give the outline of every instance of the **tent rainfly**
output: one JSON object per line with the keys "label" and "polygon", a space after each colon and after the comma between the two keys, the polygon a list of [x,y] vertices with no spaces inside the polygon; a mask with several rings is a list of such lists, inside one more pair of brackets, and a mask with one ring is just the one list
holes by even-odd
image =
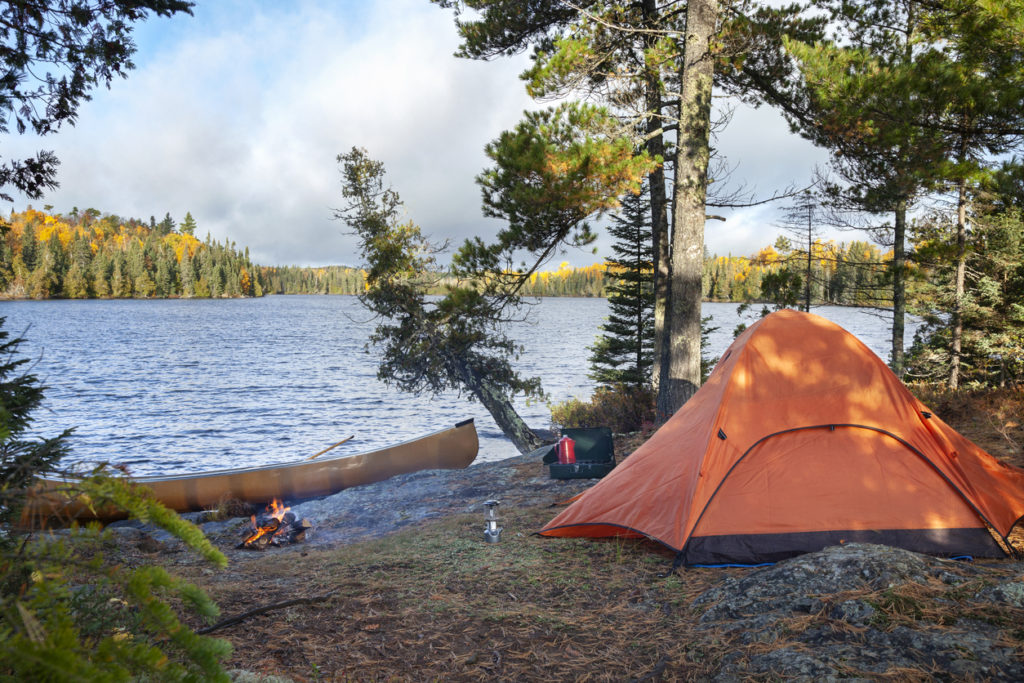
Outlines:
{"label": "tent rainfly", "polygon": [[582,494],[538,533],[555,537],[647,537],[677,551],[677,565],[770,562],[848,542],[880,543],[942,556],[1004,557],[1007,535],[1024,514],[1024,471],[999,462],[928,411],[873,352],[840,326],[813,314],[783,309],[753,324],[732,343],[702,388],[646,442],[601,481]]}

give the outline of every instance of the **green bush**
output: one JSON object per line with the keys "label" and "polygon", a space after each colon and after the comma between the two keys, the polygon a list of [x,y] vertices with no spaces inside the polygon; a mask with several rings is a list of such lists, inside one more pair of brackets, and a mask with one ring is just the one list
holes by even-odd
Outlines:
{"label": "green bush", "polygon": [[624,433],[638,431],[653,424],[656,416],[655,395],[650,388],[622,385],[616,385],[612,387],[601,387],[596,390],[588,402],[574,398],[562,403],[550,406],[553,423],[561,428],[608,427],[615,433]]}
{"label": "green bush", "polygon": [[[68,450],[69,431],[50,439],[30,438],[31,413],[41,405],[43,390],[35,376],[22,371],[27,360],[17,356],[20,341],[0,328],[0,680],[35,681],[228,681],[222,662],[232,651],[228,641],[198,635],[179,618],[179,612],[190,611],[211,622],[219,614],[216,605],[198,588],[174,577],[161,567],[145,566],[130,568],[104,557],[103,550],[113,540],[96,525],[60,533],[23,530],[20,522],[28,488],[39,475],[61,475],[56,465]],[[101,508],[114,504],[136,519],[168,531],[216,566],[225,567],[227,560],[196,527],[152,498],[150,491],[100,468],[89,474],[69,481],[68,492]]]}

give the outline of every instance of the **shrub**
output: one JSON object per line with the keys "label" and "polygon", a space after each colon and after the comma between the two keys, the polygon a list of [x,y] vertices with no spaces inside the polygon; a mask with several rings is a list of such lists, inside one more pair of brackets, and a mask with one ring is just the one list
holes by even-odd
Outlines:
{"label": "shrub", "polygon": [[[198,587],[178,580],[161,567],[145,566],[129,568],[105,558],[101,551],[111,538],[94,525],[65,534],[29,533],[19,527],[27,490],[38,475],[59,474],[58,461],[68,450],[69,431],[48,440],[28,437],[32,412],[40,406],[44,392],[36,377],[21,370],[27,360],[16,355],[20,340],[0,328],[0,680],[47,681],[116,681],[139,680],[180,681],[228,681],[221,663],[231,652],[227,641],[198,635],[179,619],[178,611],[190,610],[211,622],[219,610]],[[225,567],[227,560],[196,527],[152,498],[150,491],[110,474],[102,467],[85,476],[69,480],[69,493],[102,508],[112,504],[128,512],[131,517],[164,528],[216,566]]]}
{"label": "shrub", "polygon": [[553,424],[563,428],[598,427],[609,427],[614,433],[622,433],[638,431],[653,423],[656,415],[655,394],[650,388],[621,385],[610,387],[602,387],[597,389],[588,402],[575,398],[562,403],[550,406]]}

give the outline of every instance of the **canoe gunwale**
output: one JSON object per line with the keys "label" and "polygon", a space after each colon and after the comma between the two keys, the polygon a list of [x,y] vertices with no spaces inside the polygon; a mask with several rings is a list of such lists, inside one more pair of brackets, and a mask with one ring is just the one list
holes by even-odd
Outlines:
{"label": "canoe gunwale", "polygon": [[[386,480],[394,476],[425,470],[466,468],[475,460],[479,449],[479,440],[473,420],[469,419],[455,425],[388,446],[359,453],[268,465],[163,476],[129,477],[130,482],[151,488],[156,499],[168,507],[179,512],[207,509],[229,500],[267,504],[273,499],[305,500],[335,494],[345,489]],[[36,487],[38,493],[26,508],[23,522],[51,516],[60,511],[68,513],[71,518],[110,520],[124,517],[124,512],[116,509],[93,510],[89,506],[55,491],[73,482],[73,478],[40,480]]]}
{"label": "canoe gunwale", "polygon": [[370,458],[375,455],[416,443],[473,423],[471,418],[452,427],[442,429],[397,443],[371,450],[348,454],[342,454],[320,457],[313,460],[306,459],[295,461],[258,466],[205,471],[201,472],[133,477],[131,481],[141,484],[188,479],[252,473],[289,469],[341,461],[347,459],[363,457]]}
{"label": "canoe gunwale", "polygon": [[[369,457],[419,442],[462,427],[475,421],[471,418],[452,427],[442,429],[397,443],[371,450],[357,453],[332,455],[311,460],[306,459],[265,465],[165,475],[129,476],[133,483],[144,484],[179,481],[212,477],[275,471],[323,464],[361,457]],[[42,478],[42,481],[55,484],[64,484],[78,480],[72,477],[58,479]]]}

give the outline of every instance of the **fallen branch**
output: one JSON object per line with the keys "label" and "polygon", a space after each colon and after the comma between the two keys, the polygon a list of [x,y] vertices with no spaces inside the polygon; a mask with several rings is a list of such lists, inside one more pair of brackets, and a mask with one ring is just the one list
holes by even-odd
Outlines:
{"label": "fallen branch", "polygon": [[235,616],[227,618],[210,626],[194,631],[198,634],[203,635],[241,622],[249,618],[294,605],[305,604],[311,604],[323,601],[332,596],[336,591],[332,590],[328,592],[318,596],[299,598],[295,598],[284,601],[263,606],[256,608]]}

